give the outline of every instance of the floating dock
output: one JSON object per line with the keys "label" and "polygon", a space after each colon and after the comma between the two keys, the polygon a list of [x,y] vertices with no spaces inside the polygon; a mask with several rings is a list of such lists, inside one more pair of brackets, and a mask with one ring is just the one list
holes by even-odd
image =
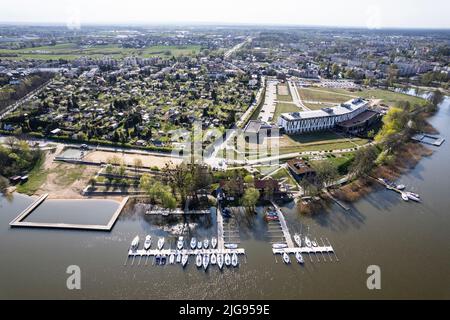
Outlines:
{"label": "floating dock", "polygon": [[445,139],[441,137],[427,134],[415,134],[411,139],[415,141],[430,145],[437,146],[439,147],[440,146],[445,142]]}
{"label": "floating dock", "polygon": [[210,210],[198,210],[184,211],[179,209],[177,210],[150,210],[145,213],[147,215],[158,215],[162,216],[179,215],[181,216],[186,215],[205,215],[210,213]]}

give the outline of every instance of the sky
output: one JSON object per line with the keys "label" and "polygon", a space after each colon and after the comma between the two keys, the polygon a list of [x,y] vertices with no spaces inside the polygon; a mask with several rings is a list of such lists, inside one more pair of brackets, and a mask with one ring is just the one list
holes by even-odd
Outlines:
{"label": "sky", "polygon": [[450,0],[286,0],[151,0],[0,0],[0,23],[57,23],[76,28],[81,27],[85,24],[152,24],[185,23],[251,24],[321,26],[380,28],[450,28]]}

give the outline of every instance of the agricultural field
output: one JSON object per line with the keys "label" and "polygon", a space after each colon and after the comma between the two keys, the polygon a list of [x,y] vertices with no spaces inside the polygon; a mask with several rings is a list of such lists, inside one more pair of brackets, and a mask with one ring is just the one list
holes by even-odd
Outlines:
{"label": "agricultural field", "polygon": [[100,58],[106,56],[116,59],[121,59],[130,56],[136,56],[144,58],[157,57],[169,57],[196,54],[200,52],[200,46],[154,46],[141,49],[129,48],[124,48],[114,44],[109,45],[83,46],[73,43],[67,43],[51,46],[45,46],[22,49],[0,49],[0,59],[23,60],[27,59],[46,60],[74,60],[84,56],[92,58]]}

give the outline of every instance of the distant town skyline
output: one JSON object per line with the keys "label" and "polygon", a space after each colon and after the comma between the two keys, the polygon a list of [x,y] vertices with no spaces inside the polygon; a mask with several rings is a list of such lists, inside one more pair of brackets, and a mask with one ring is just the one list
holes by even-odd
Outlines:
{"label": "distant town skyline", "polygon": [[0,14],[0,23],[35,23],[64,24],[71,28],[78,28],[86,24],[169,24],[173,23],[210,24],[232,24],[287,25],[350,27],[360,27],[372,29],[389,28],[450,28],[450,21],[447,16],[450,11],[450,2],[443,0],[428,1],[424,0],[415,0],[411,1],[403,0],[395,1],[387,0],[367,1],[349,0],[340,2],[331,0],[302,1],[294,0],[267,1],[263,0],[230,0],[226,1],[196,0],[168,0],[160,2],[139,0],[117,1],[113,2],[104,0],[68,0],[58,1],[42,0],[38,2],[30,0],[17,0],[2,6]]}

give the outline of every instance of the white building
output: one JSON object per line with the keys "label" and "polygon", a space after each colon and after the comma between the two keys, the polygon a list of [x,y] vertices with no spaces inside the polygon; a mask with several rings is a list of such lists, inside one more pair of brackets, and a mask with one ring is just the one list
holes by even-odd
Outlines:
{"label": "white building", "polygon": [[339,123],[350,120],[367,110],[368,106],[368,101],[358,98],[357,98],[332,108],[325,108],[318,110],[299,112],[281,114],[278,120],[278,125],[285,130],[286,134],[293,134],[325,130],[332,129]]}

